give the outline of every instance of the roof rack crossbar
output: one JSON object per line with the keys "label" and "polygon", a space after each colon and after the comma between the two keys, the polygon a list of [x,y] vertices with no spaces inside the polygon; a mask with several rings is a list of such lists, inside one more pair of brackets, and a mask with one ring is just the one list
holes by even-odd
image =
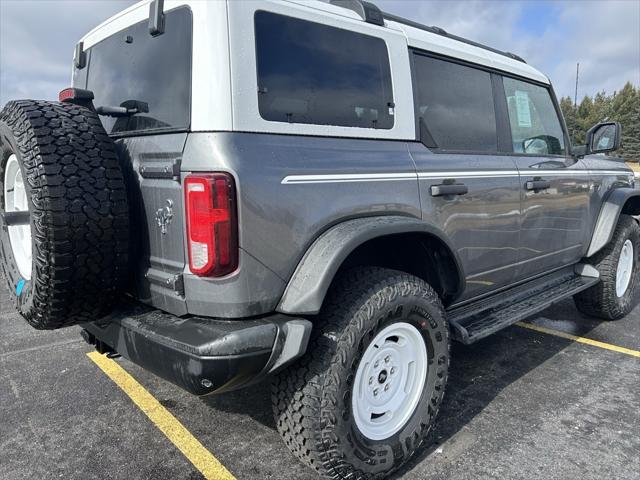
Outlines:
{"label": "roof rack crossbar", "polygon": [[467,44],[493,52],[521,62],[526,63],[524,59],[513,53],[500,50],[494,48],[471,40],[448,33],[444,29],[434,26],[427,26],[411,20],[385,12],[382,13],[384,19],[432,33],[439,35]]}

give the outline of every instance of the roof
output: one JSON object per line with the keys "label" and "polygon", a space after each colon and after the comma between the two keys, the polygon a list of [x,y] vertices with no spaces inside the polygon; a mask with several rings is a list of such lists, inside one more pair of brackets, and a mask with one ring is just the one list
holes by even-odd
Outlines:
{"label": "roof", "polygon": [[[538,70],[527,64],[516,55],[501,51],[452,35],[437,27],[431,27],[385,13],[381,12],[384,18],[384,26],[370,24],[372,31],[381,28],[388,28],[402,33],[406,38],[408,46],[485,66],[546,84],[550,83],[548,78]],[[142,0],[100,24],[81,39],[86,42],[84,48],[88,48],[103,38],[116,32],[126,26],[123,16],[127,16],[127,22],[144,20],[148,16],[150,0]],[[362,3],[361,0],[345,0],[338,2],[340,6],[330,3],[336,0],[283,0],[316,9],[330,15],[338,15],[360,21],[365,21],[356,11],[344,5],[356,6]],[[180,4],[196,3],[192,0],[166,0],[165,11]],[[379,11],[375,6],[369,3],[368,5]]]}
{"label": "roof", "polygon": [[[451,34],[437,27],[431,27],[384,12],[380,12],[384,19],[384,27],[372,24],[371,29],[388,28],[402,32],[406,37],[408,46],[478,64],[533,80],[545,84],[550,84],[549,79],[541,72],[528,64],[518,56],[508,52],[504,52]],[[355,12],[363,11],[356,6],[365,3],[370,8],[378,9],[370,2],[364,2],[357,0],[338,1],[334,0],[286,0],[294,3],[303,4],[326,12],[364,21],[363,16]]]}

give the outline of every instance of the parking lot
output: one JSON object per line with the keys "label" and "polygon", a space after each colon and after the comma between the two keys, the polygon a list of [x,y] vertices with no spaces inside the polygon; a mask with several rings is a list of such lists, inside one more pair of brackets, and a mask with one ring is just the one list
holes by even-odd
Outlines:
{"label": "parking lot", "polygon": [[[204,471],[211,478],[266,479],[309,479],[318,478],[291,456],[274,429],[267,383],[219,397],[195,398],[124,360],[115,361],[143,387],[139,387],[114,365],[125,391],[86,354],[92,349],[81,340],[78,327],[52,332],[39,332],[31,329],[14,311],[7,292],[0,295],[0,478],[5,480],[53,478],[78,479],[201,479]],[[515,325],[470,347],[454,344],[450,380],[443,408],[429,442],[418,458],[396,477],[410,479],[621,479],[638,480],[640,471],[640,308],[621,322],[610,323],[594,321],[581,316],[569,300],[546,311],[531,321],[534,328],[542,327],[543,332]],[[143,411],[157,400],[163,407],[156,408],[149,416]],[[563,338],[556,332],[565,332],[582,339]],[[101,365],[113,365],[106,358]]]}

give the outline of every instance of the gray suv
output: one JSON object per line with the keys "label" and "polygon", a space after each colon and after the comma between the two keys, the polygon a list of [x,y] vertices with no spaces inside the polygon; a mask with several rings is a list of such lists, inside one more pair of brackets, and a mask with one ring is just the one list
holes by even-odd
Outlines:
{"label": "gray suv", "polygon": [[280,0],[244,1],[146,0],[104,22],[81,39],[76,46],[71,88],[61,91],[59,102],[24,100],[8,102],[0,114],[0,263],[19,312],[35,328],[52,329],[80,323],[83,337],[103,354],[121,355],[196,395],[228,392],[269,377],[277,427],[292,452],[326,478],[384,478],[408,461],[425,440],[441,405],[447,381],[451,338],[468,345],[570,296],[581,312],[608,320],[620,319],[634,307],[638,282],[640,190],[635,190],[633,173],[618,159],[605,155],[620,146],[620,124],[605,121],[589,130],[586,145],[572,146],[549,79],[519,57],[383,12],[369,2]]}

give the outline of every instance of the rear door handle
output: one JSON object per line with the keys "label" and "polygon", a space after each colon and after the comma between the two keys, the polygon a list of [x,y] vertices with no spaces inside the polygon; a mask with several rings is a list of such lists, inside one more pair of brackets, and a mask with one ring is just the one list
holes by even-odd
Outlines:
{"label": "rear door handle", "polygon": [[435,197],[442,196],[464,195],[468,193],[468,187],[463,184],[443,184],[441,185],[433,185],[430,187],[431,191],[431,196]]}
{"label": "rear door handle", "polygon": [[548,189],[552,186],[551,185],[550,181],[544,180],[534,180],[532,181],[527,181],[526,184],[526,189],[530,191],[536,191]]}

